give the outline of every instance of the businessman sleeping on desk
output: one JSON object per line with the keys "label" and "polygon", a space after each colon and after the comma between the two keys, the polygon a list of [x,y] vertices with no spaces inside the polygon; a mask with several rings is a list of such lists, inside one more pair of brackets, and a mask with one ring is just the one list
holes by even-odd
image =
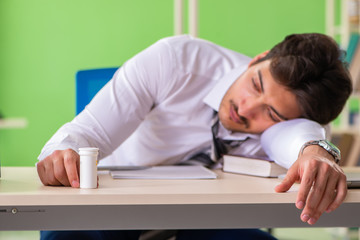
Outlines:
{"label": "businessman sleeping on desk", "polygon": [[[337,164],[339,156],[333,147],[325,140],[325,131],[323,127],[335,118],[341,111],[352,90],[350,77],[342,61],[342,53],[332,39],[323,34],[290,34],[269,51],[260,54],[253,59],[207,41],[184,35],[162,39],[126,62],[115,74],[110,82],[97,94],[89,105],[72,121],[62,126],[43,148],[37,166],[39,177],[44,185],[61,185],[79,187],[79,161],[78,148],[91,146],[100,148],[100,159],[112,154],[112,165],[168,165],[199,161],[208,166],[216,165],[224,153],[260,156],[267,155],[281,165],[289,169],[285,178],[274,190],[278,192],[285,192],[296,182],[301,182],[295,205],[302,210],[300,217],[303,222],[314,225],[322,213],[334,211],[343,201],[347,192],[345,175]],[[273,237],[257,230],[180,230],[176,239],[253,239],[273,239]],[[116,231],[116,239],[137,239],[140,231]],[[89,234],[91,239],[113,239],[107,236],[110,231],[96,231]],[[51,232],[42,232],[43,239],[61,239],[61,233]],[[220,148],[215,141],[219,139],[233,143]]]}

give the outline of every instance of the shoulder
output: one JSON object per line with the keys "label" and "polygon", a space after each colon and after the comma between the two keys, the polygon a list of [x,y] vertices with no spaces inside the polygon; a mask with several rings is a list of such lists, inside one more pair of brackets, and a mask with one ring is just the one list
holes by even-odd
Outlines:
{"label": "shoulder", "polygon": [[238,58],[247,57],[237,52],[219,45],[210,41],[204,39],[192,37],[191,35],[178,35],[180,36],[175,36],[164,38],[158,41],[160,43],[165,43],[170,48],[178,54],[185,56],[189,56],[187,54],[192,53],[190,54],[204,55],[210,57],[215,57],[226,56],[234,59]]}
{"label": "shoulder", "polygon": [[176,63],[178,69],[180,68],[186,72],[196,73],[201,75],[205,74],[216,78],[220,76],[231,69],[241,66],[245,64],[247,65],[251,58],[240,53],[207,40],[193,37],[189,35],[181,35],[164,38],[158,41],[157,43],[167,47]]}

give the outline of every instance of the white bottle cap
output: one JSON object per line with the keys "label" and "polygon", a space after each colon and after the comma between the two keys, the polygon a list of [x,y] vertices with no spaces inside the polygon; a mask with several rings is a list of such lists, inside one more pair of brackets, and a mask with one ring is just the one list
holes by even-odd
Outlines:
{"label": "white bottle cap", "polygon": [[98,154],[99,150],[98,148],[92,147],[85,147],[83,148],[79,148],[79,154]]}

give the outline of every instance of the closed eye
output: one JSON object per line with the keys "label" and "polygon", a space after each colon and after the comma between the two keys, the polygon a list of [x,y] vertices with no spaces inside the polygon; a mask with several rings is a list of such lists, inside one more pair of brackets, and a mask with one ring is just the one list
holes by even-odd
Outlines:
{"label": "closed eye", "polygon": [[258,85],[258,83],[257,85],[254,78],[252,78],[252,83],[255,90],[260,93],[263,91],[261,89]]}
{"label": "closed eye", "polygon": [[268,111],[268,113],[269,117],[273,120],[272,121],[276,122],[280,122],[282,120],[280,119],[276,116],[274,116],[274,115],[270,107],[269,107],[267,111]]}
{"label": "closed eye", "polygon": [[285,117],[278,112],[271,106],[269,106],[269,113],[270,111],[273,119],[277,119],[278,123],[280,121],[285,121],[289,120],[289,119]]}

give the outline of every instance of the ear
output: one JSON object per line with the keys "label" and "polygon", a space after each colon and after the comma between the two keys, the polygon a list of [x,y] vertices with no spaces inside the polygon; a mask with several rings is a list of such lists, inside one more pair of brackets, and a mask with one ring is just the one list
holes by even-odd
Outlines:
{"label": "ear", "polygon": [[264,57],[269,53],[269,50],[266,51],[261,53],[255,56],[250,62],[248,66],[249,67],[255,63],[255,62]]}

